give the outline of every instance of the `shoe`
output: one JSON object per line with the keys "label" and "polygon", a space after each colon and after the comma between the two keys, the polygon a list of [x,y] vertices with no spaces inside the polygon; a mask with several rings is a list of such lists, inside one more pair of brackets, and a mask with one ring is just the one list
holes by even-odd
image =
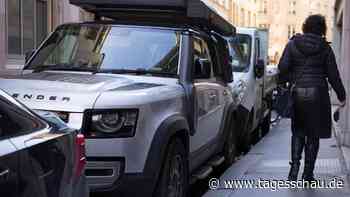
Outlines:
{"label": "shoe", "polygon": [[292,162],[291,160],[290,165],[291,165],[288,177],[288,180],[292,181],[296,181],[298,179],[298,175],[300,164],[301,157],[305,143],[305,138],[303,137],[296,136],[292,136],[291,150],[292,150],[291,156]]}
{"label": "shoe", "polygon": [[288,176],[288,180],[291,181],[296,181],[298,178],[298,174],[300,165],[300,161],[299,163],[295,163],[291,162],[289,163],[291,167],[290,168],[289,174]]}
{"label": "shoe", "polygon": [[305,158],[304,171],[302,176],[303,180],[310,181],[315,181],[314,174],[314,170],[317,157],[319,149],[319,139],[317,138],[308,138],[306,143],[305,150]]}

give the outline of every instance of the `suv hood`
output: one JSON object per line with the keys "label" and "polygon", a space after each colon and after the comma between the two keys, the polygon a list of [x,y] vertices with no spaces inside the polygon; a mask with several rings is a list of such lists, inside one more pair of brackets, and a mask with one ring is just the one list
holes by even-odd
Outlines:
{"label": "suv hood", "polygon": [[[111,91],[131,91],[136,90],[140,91],[149,89],[153,87],[163,86],[178,80],[172,79],[167,78],[167,84],[163,78],[159,79],[155,77],[144,77],[128,75],[96,74],[96,75],[88,73],[74,73],[46,71],[47,72],[33,73],[23,75],[4,78],[0,79],[0,88],[16,98],[33,109],[52,110],[60,110],[70,112],[82,112],[86,109],[92,109],[96,100],[102,92]],[[157,81],[157,83],[151,82],[153,81]]]}

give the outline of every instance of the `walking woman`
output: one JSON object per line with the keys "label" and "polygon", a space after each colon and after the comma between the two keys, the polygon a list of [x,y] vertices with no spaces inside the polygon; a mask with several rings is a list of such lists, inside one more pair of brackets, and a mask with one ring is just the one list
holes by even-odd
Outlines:
{"label": "walking woman", "polygon": [[327,28],[325,18],[320,15],[311,15],[305,21],[303,25],[303,34],[298,34],[291,38],[284,51],[278,67],[280,71],[279,79],[281,84],[289,83],[294,85],[292,93],[293,106],[292,127],[291,154],[291,166],[288,178],[290,180],[297,180],[302,152],[305,151],[304,168],[302,178],[307,181],[315,181],[313,172],[319,148],[320,138],[331,138],[332,121],[330,97],[328,91],[328,81],[336,93],[337,97],[341,103],[343,108],[346,103],[346,93],[339,74],[334,53],[332,49],[326,40],[326,36]]}

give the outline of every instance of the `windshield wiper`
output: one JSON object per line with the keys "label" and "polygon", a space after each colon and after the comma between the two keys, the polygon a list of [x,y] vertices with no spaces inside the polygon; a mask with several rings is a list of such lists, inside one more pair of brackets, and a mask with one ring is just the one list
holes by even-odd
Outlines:
{"label": "windshield wiper", "polygon": [[173,76],[171,77],[177,76],[177,74],[166,72],[156,71],[152,70],[140,69],[101,69],[103,70],[98,70],[94,73],[103,73],[120,74],[128,74],[145,75],[149,74],[154,75],[159,75]]}
{"label": "windshield wiper", "polygon": [[88,68],[73,66],[68,65],[70,64],[58,64],[54,65],[49,65],[39,66],[35,68],[33,68],[33,72],[53,71],[72,71],[89,72],[96,72],[97,69],[93,68]]}

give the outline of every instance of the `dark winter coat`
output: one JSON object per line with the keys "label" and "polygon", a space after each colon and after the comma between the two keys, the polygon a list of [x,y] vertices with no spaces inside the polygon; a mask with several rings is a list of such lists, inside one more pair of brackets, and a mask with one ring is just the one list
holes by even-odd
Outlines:
{"label": "dark winter coat", "polygon": [[282,57],[278,66],[280,71],[279,79],[281,83],[289,82],[292,83],[296,82],[296,87],[294,93],[294,106],[295,116],[292,120],[292,129],[293,135],[309,136],[323,138],[330,138],[332,126],[330,97],[328,91],[328,82],[336,92],[337,96],[340,101],[345,101],[346,97],[346,93],[339,74],[334,53],[330,46],[323,37],[313,34],[298,34],[291,39],[284,50]]}

